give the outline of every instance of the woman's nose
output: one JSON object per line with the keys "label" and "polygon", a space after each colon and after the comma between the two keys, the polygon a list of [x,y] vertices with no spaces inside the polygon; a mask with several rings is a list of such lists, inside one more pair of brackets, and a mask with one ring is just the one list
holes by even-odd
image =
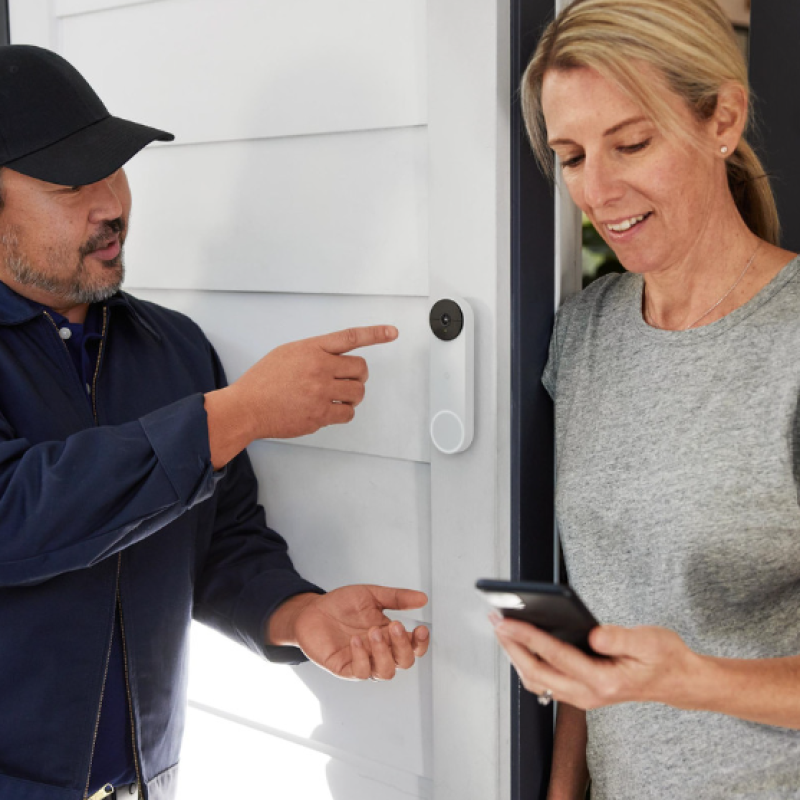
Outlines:
{"label": "woman's nose", "polygon": [[592,157],[587,156],[584,163],[583,174],[583,199],[588,207],[595,209],[604,207],[621,196],[621,182],[613,166],[600,156]]}

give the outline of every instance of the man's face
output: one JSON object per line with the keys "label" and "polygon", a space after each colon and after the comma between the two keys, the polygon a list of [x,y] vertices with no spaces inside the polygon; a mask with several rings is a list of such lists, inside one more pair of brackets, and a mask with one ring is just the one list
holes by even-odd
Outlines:
{"label": "man's face", "polygon": [[131,193],[124,170],[119,170],[106,178],[91,185],[69,187],[40,181],[5,168],[2,172],[4,206],[0,214],[0,279],[20,294],[62,312],[73,307],[107,299],[120,288],[124,277],[123,252],[131,206]]}

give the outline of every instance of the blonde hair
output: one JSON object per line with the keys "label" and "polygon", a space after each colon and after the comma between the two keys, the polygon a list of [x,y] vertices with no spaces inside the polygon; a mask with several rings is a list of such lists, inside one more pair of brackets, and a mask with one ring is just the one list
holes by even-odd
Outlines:
{"label": "blonde hair", "polygon": [[[723,84],[735,81],[749,93],[747,70],[730,22],[715,0],[574,0],[546,29],[521,81],[522,111],[529,137],[540,166],[552,178],[554,158],[547,144],[546,126],[542,109],[542,85],[546,71],[591,68],[621,87],[664,132],[694,138],[642,65],[646,64],[665,80],[666,86],[683,100],[699,121],[708,120],[716,110],[718,94]],[[778,244],[780,231],[777,210],[768,177],[751,146],[743,135],[735,151],[727,160],[728,185],[740,214],[753,233],[771,243]]]}

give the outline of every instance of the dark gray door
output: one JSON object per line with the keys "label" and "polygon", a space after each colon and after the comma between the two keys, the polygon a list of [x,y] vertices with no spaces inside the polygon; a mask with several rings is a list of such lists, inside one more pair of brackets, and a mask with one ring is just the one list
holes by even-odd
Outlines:
{"label": "dark gray door", "polygon": [[750,43],[750,77],[755,98],[756,132],[756,148],[771,178],[777,201],[783,232],[782,245],[788,249],[800,252],[800,90],[800,64],[797,58],[797,43],[800,37],[800,3],[783,0],[753,0],[751,12]]}
{"label": "dark gray door", "polygon": [[[553,526],[553,491],[552,404],[539,381],[547,356],[554,311],[554,218],[555,208],[553,191],[538,169],[525,136],[518,96],[519,79],[536,45],[541,29],[554,16],[554,0],[512,0],[512,166],[512,515],[512,578],[550,582],[554,577]],[[523,689],[514,675],[512,681],[512,800],[543,800],[546,794],[552,745],[553,710],[536,704],[536,698]]]}

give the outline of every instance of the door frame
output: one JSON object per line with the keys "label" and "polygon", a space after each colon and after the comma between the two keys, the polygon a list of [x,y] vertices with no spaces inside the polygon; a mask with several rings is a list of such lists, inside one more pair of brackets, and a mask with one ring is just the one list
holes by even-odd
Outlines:
{"label": "door frame", "polygon": [[[512,579],[552,582],[556,574],[556,552],[554,532],[554,455],[552,402],[539,381],[547,359],[557,293],[556,268],[556,207],[554,189],[538,168],[525,133],[519,97],[519,80],[537,44],[543,27],[553,18],[555,0],[512,0],[511,17],[511,337],[511,432],[511,573]],[[513,674],[511,684],[511,800],[544,800],[548,786],[552,748],[554,717],[553,706],[542,707]]]}

